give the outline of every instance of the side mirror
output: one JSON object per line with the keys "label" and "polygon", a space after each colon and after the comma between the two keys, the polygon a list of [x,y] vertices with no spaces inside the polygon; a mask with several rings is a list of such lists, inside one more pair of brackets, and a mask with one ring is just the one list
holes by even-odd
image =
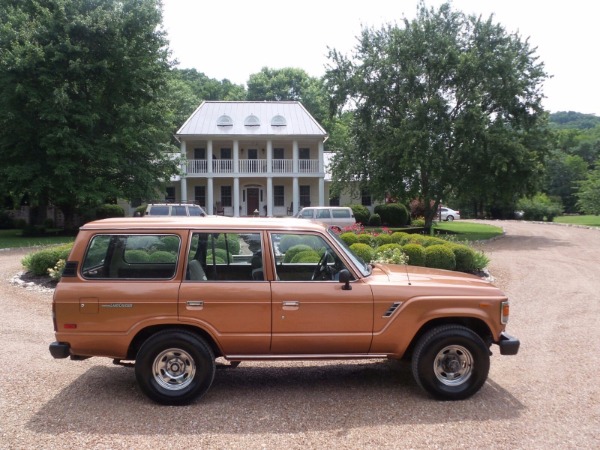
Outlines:
{"label": "side mirror", "polygon": [[346,269],[344,269],[339,272],[339,281],[340,283],[344,283],[344,286],[342,286],[342,290],[352,290],[352,288],[350,285],[351,276],[349,271]]}

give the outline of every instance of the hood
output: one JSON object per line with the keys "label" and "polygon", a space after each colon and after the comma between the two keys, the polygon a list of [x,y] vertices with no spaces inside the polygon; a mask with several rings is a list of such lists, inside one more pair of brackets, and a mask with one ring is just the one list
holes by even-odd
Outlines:
{"label": "hood", "polygon": [[383,264],[377,263],[373,265],[372,278],[372,282],[379,283],[394,283],[405,284],[409,282],[412,286],[425,285],[443,285],[447,286],[483,288],[490,287],[496,289],[490,282],[475,275],[460,272],[407,265]]}

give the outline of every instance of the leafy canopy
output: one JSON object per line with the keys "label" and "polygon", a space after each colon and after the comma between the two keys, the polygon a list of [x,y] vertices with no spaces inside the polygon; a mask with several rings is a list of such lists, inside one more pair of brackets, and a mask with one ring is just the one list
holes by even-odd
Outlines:
{"label": "leafy canopy", "polygon": [[428,9],[421,2],[416,19],[376,29],[363,29],[353,56],[349,58],[335,50],[330,50],[330,62],[325,79],[335,107],[340,111],[353,111],[351,143],[333,159],[333,179],[346,183],[358,179],[375,197],[383,198],[386,193],[402,199],[420,197],[425,200],[427,227],[431,223],[440,200],[462,192],[478,198],[510,197],[533,189],[535,179],[540,175],[546,147],[541,85],[547,76],[528,43],[515,34],[509,34],[491,18],[468,17],[445,4],[438,9]]}
{"label": "leafy canopy", "polygon": [[168,157],[172,112],[165,100],[166,79],[170,66],[165,36],[160,27],[162,14],[158,0],[33,0],[27,1],[7,0],[0,3],[0,147],[3,163],[0,169],[0,183],[16,197],[28,196],[33,205],[39,205],[41,210],[50,202],[59,207],[69,217],[77,207],[99,204],[110,198],[131,199],[152,196],[157,188],[176,172],[176,163]]}

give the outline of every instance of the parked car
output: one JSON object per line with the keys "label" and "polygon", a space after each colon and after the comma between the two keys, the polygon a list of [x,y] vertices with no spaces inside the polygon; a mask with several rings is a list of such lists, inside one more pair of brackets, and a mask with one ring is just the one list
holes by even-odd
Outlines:
{"label": "parked car", "polygon": [[356,222],[352,209],[348,207],[331,207],[303,207],[298,213],[296,217],[298,218],[315,220],[326,224],[338,230],[338,231],[345,227],[354,225]]}
{"label": "parked car", "polygon": [[157,403],[175,405],[188,403],[206,393],[214,380],[217,356],[236,363],[247,361],[410,358],[416,383],[437,399],[460,400],[475,394],[487,380],[492,344],[498,345],[501,355],[516,355],[520,341],[504,332],[509,318],[509,299],[491,283],[473,275],[422,267],[364,263],[328,226],[307,220],[210,216],[200,221],[187,217],[164,217],[153,220],[117,218],[92,222],[81,227],[53,296],[52,313],[56,341],[49,348],[52,357],[80,360],[95,356],[108,357],[120,365],[134,366],[136,379],[142,391]]}
{"label": "parked car", "polygon": [[460,211],[458,211],[451,209],[447,207],[441,207],[440,210],[440,214],[441,220],[446,221],[460,220]]}
{"label": "parked car", "polygon": [[146,206],[145,215],[150,216],[201,216],[203,217],[207,215],[203,208],[196,204],[178,203],[153,203]]}

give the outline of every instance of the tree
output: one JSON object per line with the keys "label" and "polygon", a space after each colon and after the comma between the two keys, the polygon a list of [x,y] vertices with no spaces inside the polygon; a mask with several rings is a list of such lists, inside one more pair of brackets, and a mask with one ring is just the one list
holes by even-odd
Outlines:
{"label": "tree", "polygon": [[596,169],[590,172],[585,180],[579,183],[579,190],[576,194],[578,201],[577,205],[585,214],[600,215],[600,159],[596,164]]}
{"label": "tree", "polygon": [[172,113],[166,102],[166,82],[170,66],[166,39],[160,28],[162,17],[159,1],[155,0],[6,0],[0,4],[0,148],[3,163],[0,169],[0,181],[15,197],[27,196],[40,213],[38,222],[45,217],[46,204],[52,203],[63,211],[67,225],[73,225],[71,220],[77,208],[104,203],[107,199],[152,197],[178,168],[167,152],[174,150],[168,143],[172,132]]}
{"label": "tree", "polygon": [[376,29],[363,29],[353,56],[349,58],[334,50],[329,53],[331,63],[325,75],[326,84],[335,107],[340,111],[351,109],[354,116],[351,142],[333,161],[333,178],[346,182],[357,180],[367,185],[374,196],[382,199],[386,193],[405,199],[419,197],[424,199],[426,227],[430,227],[440,202],[449,197],[469,192],[474,201],[515,200],[523,193],[535,191],[547,146],[548,133],[544,125],[541,84],[547,76],[528,43],[515,34],[509,34],[490,18],[485,20],[454,11],[448,3],[429,11],[422,2],[418,8],[416,19]]}
{"label": "tree", "polygon": [[552,153],[552,157],[548,159],[546,166],[546,192],[551,196],[560,197],[565,213],[577,213],[576,207],[577,199],[575,195],[578,188],[578,182],[586,178],[588,171],[588,164],[579,155],[570,155],[556,150]]}

